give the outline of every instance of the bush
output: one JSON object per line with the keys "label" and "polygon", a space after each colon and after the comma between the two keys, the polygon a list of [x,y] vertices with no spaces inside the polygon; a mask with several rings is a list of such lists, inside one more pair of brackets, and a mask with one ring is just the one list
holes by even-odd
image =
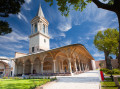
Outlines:
{"label": "bush", "polygon": [[109,70],[105,73],[108,74],[112,74],[110,73],[115,74],[120,74],[120,70],[118,69],[112,69],[114,70]]}
{"label": "bush", "polygon": [[47,78],[50,79],[50,76]]}
{"label": "bush", "polygon": [[14,79],[14,77],[9,77],[9,79]]}
{"label": "bush", "polygon": [[103,68],[101,68],[100,71],[103,71],[105,74],[108,70],[109,72],[109,69]]}
{"label": "bush", "polygon": [[8,77],[3,77],[3,79],[8,79]]}
{"label": "bush", "polygon": [[53,78],[51,78],[50,81],[53,81],[58,79],[55,77]]}
{"label": "bush", "polygon": [[115,75],[116,74],[120,74],[120,70],[118,69],[113,69]]}
{"label": "bush", "polygon": [[16,79],[20,79],[22,78],[16,77],[13,78]]}
{"label": "bush", "polygon": [[108,74],[114,74],[114,71],[113,70],[109,70],[105,73]]}

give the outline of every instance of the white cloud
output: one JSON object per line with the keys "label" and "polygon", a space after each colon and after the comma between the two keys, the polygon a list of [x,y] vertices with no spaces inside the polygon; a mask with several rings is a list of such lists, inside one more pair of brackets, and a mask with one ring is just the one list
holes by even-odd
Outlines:
{"label": "white cloud", "polygon": [[99,58],[96,60],[106,60],[103,58]]}
{"label": "white cloud", "polygon": [[72,44],[72,40],[71,39],[67,39],[67,40],[62,41],[58,44],[60,44],[60,47]]}
{"label": "white cloud", "polygon": [[60,33],[59,35],[65,38],[66,36],[66,34],[64,33]]}
{"label": "white cloud", "polygon": [[87,37],[85,38],[88,40],[91,38]]}
{"label": "white cloud", "polygon": [[95,53],[92,55],[95,57],[104,57],[104,53],[97,53],[99,52]]}
{"label": "white cloud", "polygon": [[23,8],[26,10],[32,10],[25,4],[24,3]]}
{"label": "white cloud", "polygon": [[93,35],[97,34],[98,31],[104,31],[108,28],[107,27],[99,26],[97,27],[93,27],[93,28],[89,33],[88,31],[87,36]]}
{"label": "white cloud", "polygon": [[23,19],[24,20],[28,23],[28,22],[27,18],[23,15],[24,14],[18,13],[18,15],[17,15],[19,19]]}
{"label": "white cloud", "polygon": [[71,16],[67,17],[63,16],[62,17],[60,13],[59,16],[59,23],[57,27],[59,30],[64,32],[69,31],[72,27],[72,20]]}
{"label": "white cloud", "polygon": [[60,23],[58,27],[59,30],[62,31],[69,31],[72,27],[73,26],[69,23],[65,22],[66,23]]}
{"label": "white cloud", "polygon": [[4,36],[0,36],[0,40],[1,38],[0,42],[18,42],[23,40],[24,41],[28,41],[28,36],[25,35],[20,33],[21,32],[13,32]]}
{"label": "white cloud", "polygon": [[57,38],[60,37],[64,37],[65,39],[66,35],[66,34],[62,32],[50,32],[49,35],[51,39]]}
{"label": "white cloud", "polygon": [[111,21],[115,22],[118,22],[118,18],[115,18]]}
{"label": "white cloud", "polygon": [[25,2],[29,4],[31,1],[32,0],[25,0]]}
{"label": "white cloud", "polygon": [[68,40],[64,42],[65,45],[69,45],[73,42],[70,40]]}

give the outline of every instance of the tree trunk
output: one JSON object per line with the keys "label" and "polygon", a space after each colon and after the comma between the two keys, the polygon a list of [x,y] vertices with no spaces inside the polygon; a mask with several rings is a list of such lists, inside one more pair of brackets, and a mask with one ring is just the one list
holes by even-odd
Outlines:
{"label": "tree trunk", "polygon": [[118,67],[120,70],[120,12],[115,13],[117,14],[119,26],[119,48],[118,61]]}
{"label": "tree trunk", "polygon": [[106,68],[109,69],[110,69],[109,66],[109,62],[108,58],[109,54],[108,52],[104,52],[105,56]]}

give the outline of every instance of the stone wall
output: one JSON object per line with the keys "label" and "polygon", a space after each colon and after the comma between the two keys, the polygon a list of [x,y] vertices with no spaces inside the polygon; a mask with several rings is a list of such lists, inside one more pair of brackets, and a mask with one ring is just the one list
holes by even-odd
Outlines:
{"label": "stone wall", "polygon": [[[98,65],[101,63],[103,63],[103,66],[101,68],[106,68],[106,64],[105,60],[98,60],[100,61],[95,61],[97,70],[99,68],[101,67]],[[111,62],[113,68],[118,68],[118,59],[112,59]]]}

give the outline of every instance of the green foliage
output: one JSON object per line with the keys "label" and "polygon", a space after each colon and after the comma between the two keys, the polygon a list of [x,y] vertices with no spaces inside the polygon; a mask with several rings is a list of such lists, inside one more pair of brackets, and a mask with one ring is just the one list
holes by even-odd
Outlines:
{"label": "green foliage", "polygon": [[101,61],[99,64],[100,67],[103,67],[104,65],[103,61],[102,63]]}
{"label": "green foliage", "polygon": [[113,69],[113,71],[114,73],[112,74],[120,74],[120,70],[118,69]]}
{"label": "green foliage", "polygon": [[51,78],[50,81],[53,81],[58,79],[55,77],[53,78]]}
{"label": "green foliage", "polygon": [[109,70],[105,73],[108,74],[114,74],[114,71],[113,70]]}
{"label": "green foliage", "polygon": [[120,74],[120,70],[118,69],[114,69],[110,70],[105,68],[101,68],[100,71],[102,71],[106,74],[111,74],[111,73],[116,75],[119,74]]}
{"label": "green foliage", "polygon": [[22,78],[16,77],[13,78],[16,79],[20,79]]}
{"label": "green foliage", "polygon": [[97,31],[99,32],[95,35],[94,40],[94,44],[96,48],[100,51],[102,51],[106,53],[106,52],[114,54],[117,54],[118,52],[119,51],[115,49],[118,49],[118,45],[119,33],[117,30],[118,29],[113,29],[109,28],[103,32],[101,31]]}
{"label": "green foliage", "polygon": [[8,79],[8,77],[3,77],[3,79]]}
{"label": "green foliage", "polygon": [[[93,0],[56,0],[56,2],[58,6],[58,9],[62,13],[62,15],[67,16],[69,15],[69,12],[70,12],[71,8],[73,8],[73,10],[76,10],[76,11],[83,11],[86,8],[86,6],[88,3],[91,3]],[[108,3],[109,5],[113,5],[114,4],[114,0],[103,0],[103,2],[100,3],[106,2],[106,6]],[[44,0],[44,1],[49,2],[51,7],[53,5],[53,0]],[[103,5],[103,4],[100,4]],[[107,1],[107,2],[106,1]]]}
{"label": "green foliage", "polygon": [[102,71],[105,73],[110,69],[102,68],[99,70]]}
{"label": "green foliage", "polygon": [[0,79],[0,89],[35,89],[35,87],[39,86],[46,83],[50,81],[50,79]]}
{"label": "green foliage", "polygon": [[[101,89],[118,89],[117,85],[116,87],[114,80],[113,82],[111,78],[105,78],[105,81],[102,81],[101,84]],[[118,78],[119,84],[120,82],[120,78]]]}
{"label": "green foliage", "polygon": [[21,5],[24,3],[24,0],[0,0],[0,17],[8,17],[10,13],[11,14],[18,14],[16,13],[20,12]]}
{"label": "green foliage", "polygon": [[[21,5],[24,3],[24,0],[0,0],[0,17],[9,17],[9,14],[18,14],[18,12],[20,12]],[[8,22],[4,21],[1,21],[0,19],[0,35],[4,36],[3,35],[13,32],[12,31],[12,30],[9,26]]]}
{"label": "green foliage", "polygon": [[[86,8],[86,6],[87,4],[92,2],[92,0],[56,0],[57,2],[59,12],[60,10],[62,14],[62,15],[67,16],[68,16],[71,8],[72,6],[74,10],[79,11],[77,10],[82,11]],[[50,2],[50,6],[53,5],[53,0],[45,0],[46,2]]]}
{"label": "green foliage", "polygon": [[0,35],[4,36],[3,35],[13,32],[12,31],[12,30],[9,26],[8,22],[0,21]]}

